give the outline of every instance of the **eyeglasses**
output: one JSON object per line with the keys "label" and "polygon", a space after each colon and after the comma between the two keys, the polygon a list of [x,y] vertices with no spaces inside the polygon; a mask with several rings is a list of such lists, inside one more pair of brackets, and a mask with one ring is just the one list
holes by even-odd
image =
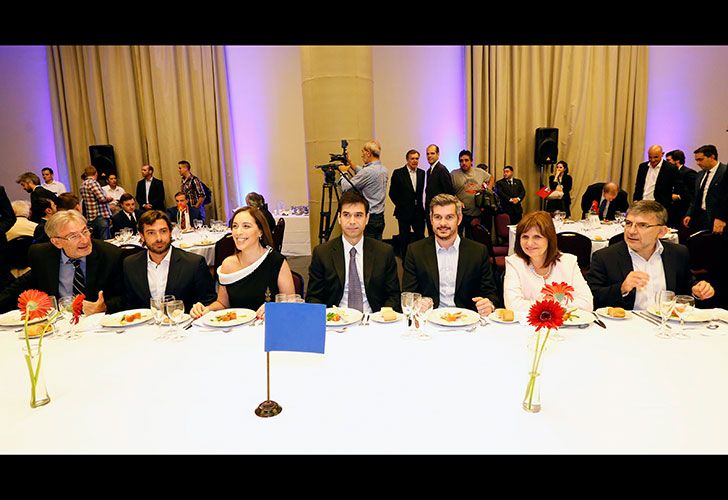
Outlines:
{"label": "eyeglasses", "polygon": [[84,228],[81,232],[71,233],[64,237],[59,236],[55,236],[55,238],[60,239],[66,240],[72,243],[76,242],[83,237],[87,237],[91,234],[88,228]]}
{"label": "eyeglasses", "polygon": [[631,220],[625,219],[624,224],[625,230],[632,228],[633,226],[639,231],[643,231],[648,228],[662,226],[665,224],[648,224],[643,222],[637,223]]}

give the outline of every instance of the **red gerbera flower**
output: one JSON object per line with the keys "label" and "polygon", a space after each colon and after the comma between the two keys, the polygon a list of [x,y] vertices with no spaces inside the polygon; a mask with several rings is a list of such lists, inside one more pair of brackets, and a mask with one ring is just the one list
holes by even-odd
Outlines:
{"label": "red gerbera flower", "polygon": [[597,201],[598,200],[593,200],[590,210],[590,211],[594,213],[598,213],[599,209],[599,207]]}
{"label": "red gerbera flower", "polygon": [[528,318],[528,323],[536,328],[537,333],[541,328],[552,329],[558,329],[563,323],[564,309],[559,303],[552,300],[546,300],[542,301],[538,301],[530,307]]}
{"label": "red gerbera flower", "polygon": [[544,298],[554,300],[560,303],[566,299],[567,303],[573,300],[573,295],[570,293],[574,291],[573,287],[564,282],[559,283],[553,282],[549,285],[545,285],[540,292],[544,295]]}
{"label": "red gerbera flower", "polygon": [[80,294],[75,296],[72,304],[72,308],[73,316],[71,320],[72,324],[77,324],[83,311],[83,302],[85,299],[85,294]]}
{"label": "red gerbera flower", "polygon": [[18,301],[18,307],[21,312],[21,319],[25,320],[27,315],[28,320],[32,320],[36,318],[43,318],[48,314],[52,306],[49,296],[44,292],[33,289],[29,289],[20,294]]}

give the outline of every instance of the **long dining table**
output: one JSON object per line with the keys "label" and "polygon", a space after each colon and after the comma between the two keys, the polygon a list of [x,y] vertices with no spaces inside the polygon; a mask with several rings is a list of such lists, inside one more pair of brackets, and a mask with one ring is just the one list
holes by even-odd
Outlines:
{"label": "long dining table", "polygon": [[21,349],[24,344],[15,330],[0,330],[0,453],[224,454],[381,454],[728,453],[727,398],[722,397],[728,377],[728,323],[708,332],[704,323],[690,325],[689,340],[657,338],[654,325],[637,317],[626,320],[604,320],[608,327],[562,328],[563,341],[549,341],[541,371],[541,413],[530,414],[521,409],[532,355],[527,347],[534,329],[524,324],[491,323],[469,330],[429,325],[431,340],[403,336],[405,322],[357,324],[326,333],[325,354],[270,352],[271,398],[284,408],[281,414],[264,420],[253,413],[266,396],[266,355],[264,351],[264,325],[243,325],[226,332],[193,324],[182,341],[160,340],[160,327],[146,324],[122,331],[100,327],[95,315],[81,321],[82,336],[76,340],[48,337],[43,340],[43,370],[52,402],[35,410],[29,407],[30,384]]}

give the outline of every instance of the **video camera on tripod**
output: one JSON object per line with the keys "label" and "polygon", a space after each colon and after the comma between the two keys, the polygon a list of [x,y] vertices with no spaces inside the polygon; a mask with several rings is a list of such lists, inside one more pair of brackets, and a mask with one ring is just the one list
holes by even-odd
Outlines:
{"label": "video camera on tripod", "polygon": [[[328,241],[336,221],[336,215],[339,211],[338,203],[339,199],[339,193],[337,189],[336,178],[336,173],[341,165],[349,165],[347,150],[348,142],[345,138],[341,140],[342,153],[329,153],[330,159],[330,163],[315,166],[315,168],[323,170],[324,176],[324,182],[322,188],[320,220],[319,221],[319,244]],[[337,208],[333,218],[331,213],[333,197],[335,195],[337,202]],[[341,177],[349,183],[353,189],[358,190],[353,184],[348,176],[342,173]],[[323,207],[327,207],[326,211]]]}
{"label": "video camera on tripod", "polygon": [[325,178],[325,184],[333,184],[335,181],[335,174],[340,165],[349,165],[347,154],[348,141],[344,138],[341,142],[342,152],[341,154],[333,153],[329,153],[330,159],[330,163],[315,166],[315,168],[321,169],[323,171]]}

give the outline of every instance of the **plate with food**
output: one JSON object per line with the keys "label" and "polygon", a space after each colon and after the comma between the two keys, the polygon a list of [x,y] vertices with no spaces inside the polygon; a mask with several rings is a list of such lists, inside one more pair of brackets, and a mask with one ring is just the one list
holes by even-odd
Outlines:
{"label": "plate with food", "polygon": [[340,326],[349,325],[361,321],[363,314],[362,312],[351,308],[342,308],[336,306],[326,309],[326,326]]}
{"label": "plate with food", "polygon": [[[28,326],[28,339],[35,339],[40,338],[43,329],[47,326],[47,322],[37,323]],[[55,333],[55,328],[52,324],[43,335],[45,337],[49,337]],[[25,339],[25,332],[21,330],[18,336],[21,339]]]}
{"label": "plate with food", "polygon": [[380,323],[391,323],[399,321],[403,319],[404,315],[395,311],[390,307],[384,307],[378,312],[370,314],[370,320]]}
{"label": "plate with food", "polygon": [[[21,318],[21,312],[17,308],[6,313],[0,315],[0,327],[20,327],[24,326],[25,322]],[[47,316],[40,318],[35,318],[28,321],[28,325],[38,323],[47,319]]]}
{"label": "plate with food", "polygon": [[206,314],[202,319],[202,323],[208,326],[230,328],[228,327],[236,326],[248,323],[252,321],[256,318],[256,312],[250,309],[242,308],[230,308],[217,311],[212,311]]}
{"label": "plate with food", "polygon": [[444,326],[465,326],[472,325],[479,322],[480,316],[477,312],[466,309],[453,307],[437,308],[431,312],[428,318],[429,322]]}
{"label": "plate with food", "polygon": [[626,310],[620,307],[603,307],[599,308],[595,311],[597,315],[607,319],[620,320],[631,319],[633,316],[632,312]]}
{"label": "plate with food", "polygon": [[[695,309],[683,319],[685,323],[694,323],[707,322],[711,320],[711,310],[706,310]],[[661,317],[656,305],[654,303],[648,307],[647,311],[651,314],[659,318]],[[668,319],[670,321],[679,322],[680,320],[679,316],[673,311]]]}
{"label": "plate with food", "polygon": [[152,310],[148,309],[136,309],[124,311],[109,315],[104,315],[100,322],[101,327],[114,328],[124,328],[134,326],[145,323],[151,320],[153,317]]}
{"label": "plate with food", "polygon": [[564,316],[563,327],[576,326],[587,325],[592,323],[596,318],[592,312],[590,312],[576,308],[568,308]]}
{"label": "plate with food", "polygon": [[515,312],[509,309],[497,308],[488,316],[488,319],[500,323],[517,323],[518,321],[515,315]]}
{"label": "plate with food", "polygon": [[[161,321],[162,325],[167,326],[173,326],[174,324],[171,319],[167,316],[165,315]],[[190,314],[184,313],[180,322],[179,323],[180,325],[184,325],[186,323],[191,320],[191,316],[189,315]]]}

